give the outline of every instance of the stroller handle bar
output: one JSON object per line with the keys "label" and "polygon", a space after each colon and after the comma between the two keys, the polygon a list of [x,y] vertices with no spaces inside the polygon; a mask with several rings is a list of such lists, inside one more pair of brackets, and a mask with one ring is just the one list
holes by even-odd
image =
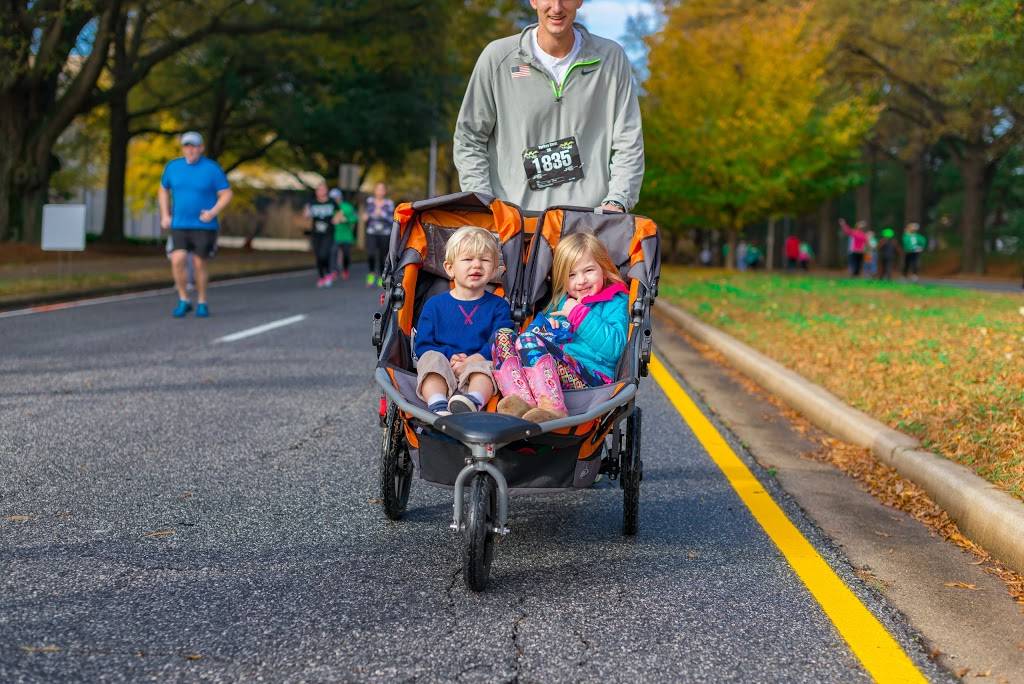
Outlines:
{"label": "stroller handle bar", "polygon": [[[634,398],[638,387],[638,380],[634,379],[625,386],[622,391],[607,400],[596,405],[585,413],[540,423],[541,433],[545,433],[557,429],[575,426],[593,420],[630,401]],[[416,418],[432,426],[441,417],[436,414],[412,404],[395,389],[386,370],[379,367],[375,371],[375,379],[387,396],[402,410]]]}

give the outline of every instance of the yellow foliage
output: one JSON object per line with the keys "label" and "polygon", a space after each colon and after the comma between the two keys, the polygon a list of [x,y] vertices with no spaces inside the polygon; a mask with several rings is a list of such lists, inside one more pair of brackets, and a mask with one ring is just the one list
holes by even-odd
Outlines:
{"label": "yellow foliage", "polygon": [[[181,155],[177,139],[170,135],[149,134],[133,138],[129,145],[125,187],[126,204],[133,214],[157,208],[157,194],[163,170],[167,162]],[[160,117],[159,125],[162,130],[175,130],[178,126],[176,121],[169,115],[165,114]]]}
{"label": "yellow foliage", "polygon": [[717,227],[738,230],[745,223],[840,192],[854,180],[848,167],[861,141],[878,115],[861,97],[842,97],[828,86],[825,69],[837,42],[837,31],[814,20],[814,4],[753,3],[742,0],[691,0],[669,8],[665,28],[650,38],[650,78],[645,82],[644,121],[649,143],[647,152],[656,194],[661,201],[682,201],[692,217]]}

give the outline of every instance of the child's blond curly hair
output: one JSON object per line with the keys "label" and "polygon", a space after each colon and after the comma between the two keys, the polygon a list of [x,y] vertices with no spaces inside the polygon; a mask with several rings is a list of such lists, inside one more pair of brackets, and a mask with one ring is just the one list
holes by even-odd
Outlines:
{"label": "child's blond curly hair", "polygon": [[497,270],[501,260],[500,250],[497,238],[494,234],[485,229],[471,226],[465,226],[457,230],[447,241],[444,259],[445,263],[452,264],[462,255],[467,254],[471,256],[482,256],[486,255],[491,257]]}

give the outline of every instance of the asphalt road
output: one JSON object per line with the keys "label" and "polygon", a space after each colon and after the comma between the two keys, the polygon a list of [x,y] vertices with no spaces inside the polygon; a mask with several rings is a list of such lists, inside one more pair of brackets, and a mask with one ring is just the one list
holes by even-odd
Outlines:
{"label": "asphalt road", "polygon": [[[210,295],[212,318],[173,320],[167,294],[0,320],[0,681],[722,681],[853,682],[869,679],[849,648],[653,382],[643,385],[645,470],[639,535],[634,541],[621,537],[621,490],[608,485],[574,493],[513,499],[509,535],[499,543],[489,591],[477,596],[462,586],[458,539],[448,529],[451,492],[415,482],[406,520],[390,523],[376,502],[377,402],[368,332],[377,292],[364,290],[358,272],[349,284],[317,291],[309,274],[215,288]],[[932,680],[947,678],[930,663],[903,619],[854,575],[844,560],[767,476],[752,466],[784,510]],[[226,335],[301,314],[302,321],[232,342],[214,342]]]}

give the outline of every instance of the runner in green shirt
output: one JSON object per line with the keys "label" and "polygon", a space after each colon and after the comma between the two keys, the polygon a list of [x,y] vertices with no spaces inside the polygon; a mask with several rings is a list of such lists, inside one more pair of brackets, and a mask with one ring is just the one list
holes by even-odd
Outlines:
{"label": "runner in green shirt", "polygon": [[[353,205],[344,200],[341,190],[336,188],[330,194],[337,207],[337,212],[334,217],[334,241],[341,254],[341,276],[343,280],[349,280],[349,269],[351,262],[351,248],[355,240],[355,231],[358,224],[358,215]],[[336,274],[338,271],[338,262],[336,256],[334,265]]]}

